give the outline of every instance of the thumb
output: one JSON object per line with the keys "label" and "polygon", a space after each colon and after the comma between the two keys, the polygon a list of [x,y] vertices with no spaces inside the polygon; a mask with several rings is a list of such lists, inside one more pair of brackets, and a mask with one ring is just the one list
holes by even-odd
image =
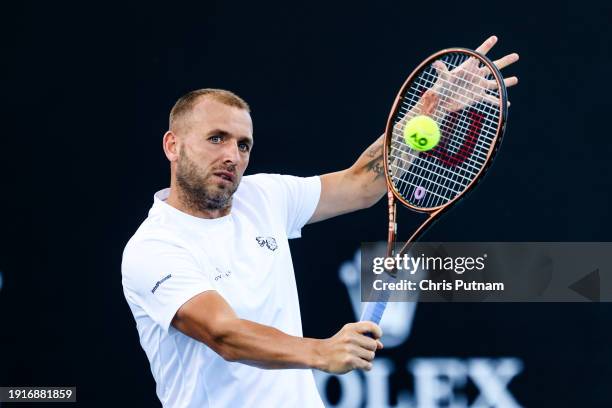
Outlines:
{"label": "thumb", "polygon": [[445,63],[439,60],[436,60],[432,65],[432,66],[437,72],[438,76],[442,78],[443,79],[447,79],[449,71]]}

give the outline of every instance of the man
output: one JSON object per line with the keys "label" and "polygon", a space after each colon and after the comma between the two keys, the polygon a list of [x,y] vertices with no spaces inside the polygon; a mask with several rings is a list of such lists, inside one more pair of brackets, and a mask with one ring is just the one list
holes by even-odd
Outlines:
{"label": "man", "polygon": [[382,136],[349,169],[316,177],[305,178],[264,174],[243,177],[253,145],[253,128],[248,105],[236,95],[224,90],[205,89],[191,92],[179,99],[171,111],[169,131],[163,137],[163,147],[171,168],[171,187],[157,192],[149,215],[125,247],[122,266],[124,293],[136,321],[141,344],[147,355],[157,386],[156,391],[164,407],[322,407],[311,369],[343,374],[354,369],[370,370],[376,350],[382,348],[380,327],[371,322],[348,323],[333,337],[326,339],[303,338],[295,278],[287,239],[299,237],[303,225],[371,206],[387,191],[382,171]]}
{"label": "man", "polygon": [[124,292],[137,322],[141,343],[150,361],[160,400],[166,407],[293,406],[322,406],[311,371],[303,368],[314,368],[335,373],[343,373],[356,368],[370,370],[375,351],[381,347],[379,327],[370,322],[348,324],[332,338],[323,340],[303,338],[295,280],[287,239],[298,237],[303,225],[372,205],[384,194],[385,184],[380,172],[381,139],[349,169],[319,177],[304,178],[260,174],[242,178],[253,145],[252,124],[248,105],[229,91],[205,89],[188,93],[175,104],[170,117],[170,129],[163,137],[164,151],[171,164],[171,187],[157,193],[149,216],[126,246],[122,265]]}

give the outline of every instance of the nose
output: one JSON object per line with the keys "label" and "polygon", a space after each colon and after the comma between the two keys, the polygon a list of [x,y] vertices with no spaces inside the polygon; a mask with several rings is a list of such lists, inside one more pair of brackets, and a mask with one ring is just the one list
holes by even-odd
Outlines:
{"label": "nose", "polygon": [[223,159],[225,163],[238,164],[240,160],[240,151],[238,145],[238,143],[227,143],[224,150],[224,157]]}

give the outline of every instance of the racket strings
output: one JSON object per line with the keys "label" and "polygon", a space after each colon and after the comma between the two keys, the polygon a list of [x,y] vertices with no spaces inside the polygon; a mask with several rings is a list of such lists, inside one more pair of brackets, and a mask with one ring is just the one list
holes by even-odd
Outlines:
{"label": "racket strings", "polygon": [[[436,74],[429,72],[430,78],[434,77],[439,82],[448,85],[445,87],[441,88],[441,95],[445,97],[453,93],[460,98],[464,98],[464,102],[470,102],[476,100],[476,98],[470,97],[465,94],[456,93],[452,89],[457,89],[466,91],[468,87],[463,87],[455,82],[455,84],[443,78]],[[457,80],[476,89],[483,91],[486,95],[493,96],[497,96],[498,92],[497,83],[494,81],[495,87],[483,87],[465,80],[465,75],[469,75],[481,81],[482,77],[467,71],[463,71],[460,77],[454,76]],[[484,99],[494,103],[496,102],[491,99],[486,98]],[[451,69],[458,68],[451,65]],[[491,76],[491,74],[487,74],[487,78]],[[469,91],[470,94],[475,92]]]}
{"label": "racket strings", "polygon": [[[494,133],[498,125],[490,119],[491,116],[499,113],[498,109],[492,108],[480,108],[473,106],[470,110],[483,116],[483,126]],[[410,92],[405,96],[405,100],[400,107],[400,112],[406,115],[410,109],[414,106],[416,100],[420,99],[416,92],[414,93]],[[450,111],[450,107],[446,101],[440,101],[439,106]],[[444,117],[438,116],[438,120],[444,125]],[[403,117],[397,121],[403,121]],[[467,121],[462,124],[467,125]],[[426,88],[422,89],[426,91]]]}
{"label": "racket strings", "polygon": [[[461,178],[453,178],[443,174],[444,173],[439,173],[439,179],[430,181],[434,184],[438,184],[442,187],[447,187],[447,184],[439,184],[438,181],[442,181],[448,183],[455,184],[455,186],[449,185],[447,189],[452,190],[452,187],[456,188],[459,191],[452,191],[456,193],[461,192],[461,189],[466,187],[473,178],[456,173],[455,175]],[[394,177],[399,178],[401,173],[405,171],[405,167],[398,165],[394,163],[391,163],[390,166],[395,173],[393,175]],[[421,166],[417,163],[414,163],[410,166],[418,167],[423,170],[430,170],[426,167]],[[424,178],[419,174],[415,173],[415,177],[419,177]],[[400,157],[398,160],[402,160]],[[406,182],[404,179],[402,182]]]}
{"label": "racket strings", "polygon": [[[445,100],[441,100],[440,103],[445,110],[451,110],[450,108],[449,101],[463,103],[470,106],[470,111],[477,112],[483,116],[483,126],[489,129],[494,135],[497,129],[497,122],[492,117],[499,115],[499,110],[496,106],[492,108],[482,104],[486,107],[480,107],[478,100],[464,101],[457,98],[453,98],[453,95],[458,93],[453,91],[449,93]],[[413,87],[414,89],[409,90],[404,97],[402,105],[403,110],[405,111],[415,104],[413,103],[420,99],[420,94],[429,89],[435,84],[436,80],[434,76],[423,76],[416,81]],[[436,119],[444,125],[445,117],[439,117]]]}
{"label": "racket strings", "polygon": [[[481,149],[487,147],[481,143],[466,140],[464,143],[474,148],[474,153],[475,157],[471,159],[467,157],[463,157],[465,166],[466,166],[465,171],[471,176],[476,175],[480,167],[481,161],[476,159],[486,160],[486,152]],[[413,157],[423,157],[418,155],[419,152],[413,150],[405,144],[402,131],[397,128],[393,130],[393,138],[392,142],[395,149],[400,150],[402,156],[409,155]],[[459,151],[461,147],[455,140],[448,140],[443,133],[441,140],[440,145],[444,145],[450,151]],[[441,125],[442,130],[447,132],[451,130]],[[448,169],[434,163],[436,167],[448,170]],[[439,150],[435,150],[428,155],[436,154]],[[394,157],[394,152],[389,153]]]}
{"label": "racket strings", "polygon": [[[404,143],[401,131],[398,127],[394,127],[393,132],[394,137],[392,141],[395,148],[401,150],[401,156],[395,155],[391,153],[394,162],[399,160],[404,162],[403,165],[406,169],[412,160],[405,160],[402,156],[410,156],[413,158],[420,157]],[[467,162],[467,166],[473,168],[474,172],[470,172],[466,168],[466,172],[470,177],[465,177],[460,174],[459,175],[466,179],[468,182],[471,181],[471,177],[476,175],[479,167]],[[440,169],[445,170],[442,166],[433,163],[434,166]],[[484,161],[486,158],[486,153],[481,153],[481,157]],[[443,129],[447,125],[443,124],[442,126],[442,130],[450,131],[450,129]],[[452,140],[449,144],[451,146],[455,146],[455,144]],[[482,145],[476,144],[473,145],[479,147]],[[403,166],[395,166],[400,169]]]}
{"label": "racket strings", "polygon": [[406,151],[405,147],[400,145],[403,152],[411,155],[413,160],[411,164],[414,170],[421,170],[410,172],[410,179],[400,178],[405,169],[401,168],[396,164],[397,170],[395,173],[396,181],[399,181],[400,193],[406,197],[408,191],[407,186],[417,188],[415,178],[421,179],[424,183],[417,183],[425,186],[430,193],[437,197],[442,198],[443,202],[451,199],[469,185],[477,173],[479,168],[467,161],[463,162],[460,166],[456,166],[452,172],[445,166],[437,164],[431,160],[424,160],[422,156],[417,156]]}
{"label": "racket strings", "polygon": [[[394,144],[395,150],[400,150],[400,155],[394,154],[393,149],[390,155],[390,166],[395,170],[392,174],[394,178],[398,178],[402,176],[403,172],[407,170],[409,166],[413,166],[424,169],[417,160],[415,163],[414,159],[418,159],[419,156],[409,149],[403,141],[402,136],[396,133],[397,138],[394,139],[392,143]],[[453,177],[449,177],[447,169],[441,165],[434,162],[429,163],[441,174],[438,175],[446,181],[452,182],[464,187],[468,185],[476,174],[478,169],[471,165],[468,166],[474,167],[474,172],[467,169],[463,172],[465,175],[460,172],[456,172],[452,174]],[[459,179],[453,179],[456,175]],[[409,156],[409,160],[405,158]]]}
{"label": "racket strings", "polygon": [[[454,127],[458,128],[466,133],[470,132],[470,123],[472,119],[465,116],[465,111],[458,115],[446,115],[449,119],[433,114],[435,120],[436,119],[443,131],[440,145],[444,145],[448,134],[452,134],[452,128]],[[475,151],[480,155],[483,160],[486,160],[488,146],[484,146],[484,144],[479,144],[469,141],[463,141],[463,144],[467,143],[475,147],[482,147],[483,149],[476,148]],[[481,135],[484,141],[491,142],[495,134],[495,130],[485,123],[481,123],[482,127],[486,128],[492,136],[487,138],[486,134]],[[458,149],[463,145],[451,138],[448,144],[448,147]],[[416,101],[417,96],[409,92],[406,99],[412,102]],[[410,108],[403,106],[400,110],[405,116]],[[401,132],[400,130],[398,137],[402,138]],[[491,114],[495,114],[495,112],[485,112]],[[399,121],[401,121],[405,118],[400,118]],[[397,125],[394,130],[397,132]],[[406,101],[402,104],[406,106]],[[455,123],[448,123],[451,121]]]}
{"label": "racket strings", "polygon": [[[420,98],[420,94],[429,89],[437,82],[442,83],[441,91],[444,95],[441,102],[450,111],[449,101],[463,103],[468,106],[474,111],[481,113],[484,118],[484,123],[495,132],[497,125],[497,121],[493,118],[487,117],[491,115],[496,116],[500,111],[492,112],[490,108],[481,108],[477,103],[481,101],[471,98],[466,98],[462,89],[444,79],[439,77],[436,70],[430,66],[414,81],[412,92],[408,91],[407,94],[411,96],[413,101]],[[480,89],[485,92],[489,92],[488,96],[496,96],[493,100],[489,99],[488,102],[493,103],[492,107],[497,108],[498,88],[486,89],[472,82],[472,87]],[[467,75],[479,80],[480,78],[468,71],[464,70],[458,74],[454,74],[455,79],[460,74],[459,80],[466,82],[464,77]],[[462,61],[455,62],[449,61],[447,63],[450,67],[451,71],[457,69]]]}
{"label": "racket strings", "polygon": [[[403,174],[402,172],[407,171],[409,166],[416,166],[414,167],[425,169],[424,167],[420,166],[419,162],[414,160],[419,158],[418,154],[413,153],[414,151],[407,148],[404,142],[399,140],[394,140],[393,142],[396,146],[396,150],[401,150],[401,155],[391,154],[390,166],[397,171],[392,176],[398,178]],[[454,182],[461,185],[463,187],[467,186],[477,174],[476,172],[471,172],[467,169],[464,171],[465,175],[459,172],[453,173],[452,176],[457,176],[463,179],[463,182],[460,182],[443,173],[448,171],[445,167],[434,162],[429,163],[440,173],[439,175],[446,180]],[[405,159],[406,155],[410,157],[410,161]]]}
{"label": "racket strings", "polygon": [[[488,105],[482,104],[483,107],[478,106],[476,100],[471,101],[458,98],[453,98],[453,95],[457,93],[453,91],[440,101],[440,104],[448,110],[451,110],[452,106],[449,102],[462,103],[469,105],[472,102],[472,110],[485,116],[485,123],[490,128],[495,129],[498,123],[485,115],[494,115],[496,106],[494,105]],[[430,78],[423,78],[420,83],[415,83],[421,92],[425,91],[435,84],[435,77]],[[414,98],[421,98],[417,93],[411,94],[410,91],[406,94]],[[491,101],[484,101],[490,104]],[[404,103],[403,105],[404,109],[406,107]],[[492,94],[488,96],[495,96]]]}
{"label": "racket strings", "polygon": [[[392,131],[388,155],[388,169],[394,186],[399,194],[414,205],[425,208],[437,207],[451,200],[467,188],[478,175],[486,163],[496,135],[501,111],[498,105],[499,95],[499,83],[490,78],[495,78],[487,66],[480,61],[468,61],[467,54],[451,53],[438,60],[448,67],[449,72],[443,75],[431,65],[422,71],[403,96]],[[410,149],[403,139],[403,125],[418,109],[423,93],[434,86],[439,98],[439,108],[431,116],[438,124],[442,132],[442,137],[437,147],[430,151],[423,153]],[[425,197],[416,197],[417,190],[426,191]],[[452,111],[456,106],[464,107],[457,111]]]}
{"label": "racket strings", "polygon": [[[481,150],[487,147],[483,144],[470,140],[466,140],[462,142],[475,149],[474,150],[475,157],[469,161],[470,158],[466,156],[462,157],[466,163],[467,166],[473,168],[477,172],[479,169],[479,162],[475,166],[471,161],[477,161],[477,159],[486,160],[486,151]],[[404,148],[403,135],[400,130],[393,130],[394,141],[396,144],[396,148],[401,149],[405,152],[413,151],[408,147]],[[443,136],[442,136],[440,144],[452,150],[460,151],[462,145],[459,145],[457,141],[453,140],[449,140]],[[447,132],[451,130],[445,126],[440,126],[442,130]],[[440,152],[439,148],[429,154],[434,154]]]}
{"label": "racket strings", "polygon": [[[450,190],[454,189],[458,191],[452,191],[457,193],[467,186],[472,179],[468,178],[469,177],[463,175],[457,174],[458,178],[450,178],[446,175],[440,174],[440,178],[437,180],[432,180],[432,183],[438,184],[442,187],[447,187],[447,185]],[[394,173],[394,177],[398,177],[400,173],[405,171],[405,167],[401,167],[395,164],[390,164],[391,169]],[[419,174],[415,174],[415,177],[423,177]],[[437,183],[443,180],[444,184]],[[415,166],[419,166],[416,163]],[[404,179],[403,182],[407,182]],[[422,167],[421,167],[423,169],[427,169]]]}
{"label": "racket strings", "polygon": [[[431,205],[433,196],[441,198],[443,200],[434,200],[433,206],[445,202],[451,199],[465,188],[473,179],[475,175],[470,169],[466,167],[467,162],[457,167],[451,172],[436,164],[431,160],[424,160],[423,157],[417,157],[415,162],[413,162],[413,170],[409,175],[408,179],[404,178],[399,180],[400,191],[405,197],[408,193],[408,186],[415,188],[418,180],[424,183],[417,183],[423,186],[431,193],[425,205]],[[404,172],[397,170],[396,175]]]}

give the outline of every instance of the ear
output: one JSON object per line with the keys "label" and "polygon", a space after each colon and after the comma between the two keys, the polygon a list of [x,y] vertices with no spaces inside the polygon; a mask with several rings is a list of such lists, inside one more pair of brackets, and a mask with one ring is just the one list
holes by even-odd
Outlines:
{"label": "ear", "polygon": [[169,130],[164,134],[163,139],[163,146],[164,152],[169,161],[173,162],[178,160],[178,139],[176,134]]}

